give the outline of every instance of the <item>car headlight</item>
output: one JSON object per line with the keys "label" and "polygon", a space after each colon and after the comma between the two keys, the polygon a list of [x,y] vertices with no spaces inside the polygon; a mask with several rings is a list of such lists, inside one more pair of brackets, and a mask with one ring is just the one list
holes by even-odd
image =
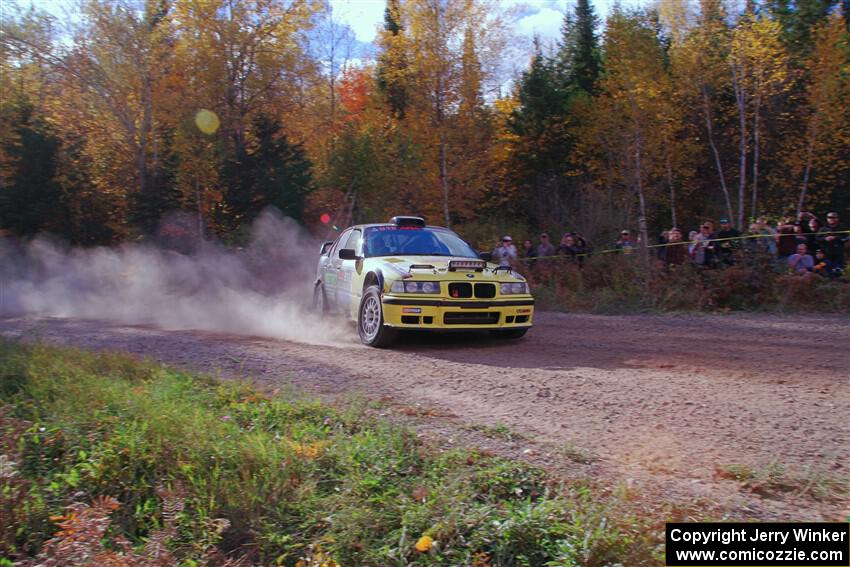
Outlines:
{"label": "car headlight", "polygon": [[396,280],[391,286],[390,291],[394,293],[410,293],[433,294],[440,294],[440,282],[420,281],[410,281]]}
{"label": "car headlight", "polygon": [[500,291],[501,295],[528,294],[528,287],[527,283],[523,282],[517,282],[513,283],[500,283]]}

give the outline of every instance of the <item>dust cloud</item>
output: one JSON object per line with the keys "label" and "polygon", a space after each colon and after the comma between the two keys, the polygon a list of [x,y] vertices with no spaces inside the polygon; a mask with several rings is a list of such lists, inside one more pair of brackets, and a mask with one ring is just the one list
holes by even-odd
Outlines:
{"label": "dust cloud", "polygon": [[252,226],[250,244],[240,249],[227,248],[214,242],[205,242],[189,253],[181,253],[167,247],[148,244],[131,244],[113,248],[72,248],[45,237],[39,237],[26,244],[0,238],[0,316],[28,316],[93,319],[125,324],[152,325],[168,330],[201,330],[290,340],[315,344],[336,345],[351,344],[357,335],[343,321],[319,317],[310,310],[319,244],[294,221],[267,209]]}

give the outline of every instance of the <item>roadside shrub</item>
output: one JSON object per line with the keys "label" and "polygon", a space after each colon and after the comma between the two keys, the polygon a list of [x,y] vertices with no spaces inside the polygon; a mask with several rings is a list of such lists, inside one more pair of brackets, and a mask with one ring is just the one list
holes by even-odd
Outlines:
{"label": "roadside shrub", "polygon": [[582,268],[560,259],[545,267],[537,265],[524,271],[532,286],[540,308],[606,314],[652,310],[673,311],[748,311],[780,310],[787,311],[850,312],[850,282],[839,280],[829,280],[813,274],[808,276],[791,275],[783,272],[772,258],[758,255],[739,258],[735,265],[706,267],[687,264],[665,268],[654,262],[650,278],[641,269],[638,255],[607,254],[588,258]]}

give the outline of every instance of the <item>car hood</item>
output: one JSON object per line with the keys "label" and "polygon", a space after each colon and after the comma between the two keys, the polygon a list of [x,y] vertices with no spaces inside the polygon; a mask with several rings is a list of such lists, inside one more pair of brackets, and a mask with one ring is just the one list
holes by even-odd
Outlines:
{"label": "car hood", "polygon": [[[479,280],[514,281],[526,281],[520,273],[501,270],[495,273],[498,264],[487,263],[487,267],[481,272],[476,272],[472,270],[459,270],[451,272],[448,271],[449,262],[454,260],[461,261],[476,260],[467,257],[430,256],[392,256],[388,257],[369,258],[367,260],[381,267],[386,276],[394,275],[399,276],[411,273],[416,277],[436,277],[436,279],[453,279],[467,278],[466,274],[472,274],[474,279]],[[415,269],[411,272],[410,267],[414,265],[421,266],[432,266],[432,268],[424,269]]]}

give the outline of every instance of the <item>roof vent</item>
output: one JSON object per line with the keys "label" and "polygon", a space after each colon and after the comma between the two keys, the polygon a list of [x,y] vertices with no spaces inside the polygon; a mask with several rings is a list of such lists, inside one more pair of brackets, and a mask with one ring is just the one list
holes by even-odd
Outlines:
{"label": "roof vent", "polygon": [[417,227],[424,228],[426,225],[424,218],[411,216],[395,216],[390,219],[389,223],[393,224],[398,227]]}

